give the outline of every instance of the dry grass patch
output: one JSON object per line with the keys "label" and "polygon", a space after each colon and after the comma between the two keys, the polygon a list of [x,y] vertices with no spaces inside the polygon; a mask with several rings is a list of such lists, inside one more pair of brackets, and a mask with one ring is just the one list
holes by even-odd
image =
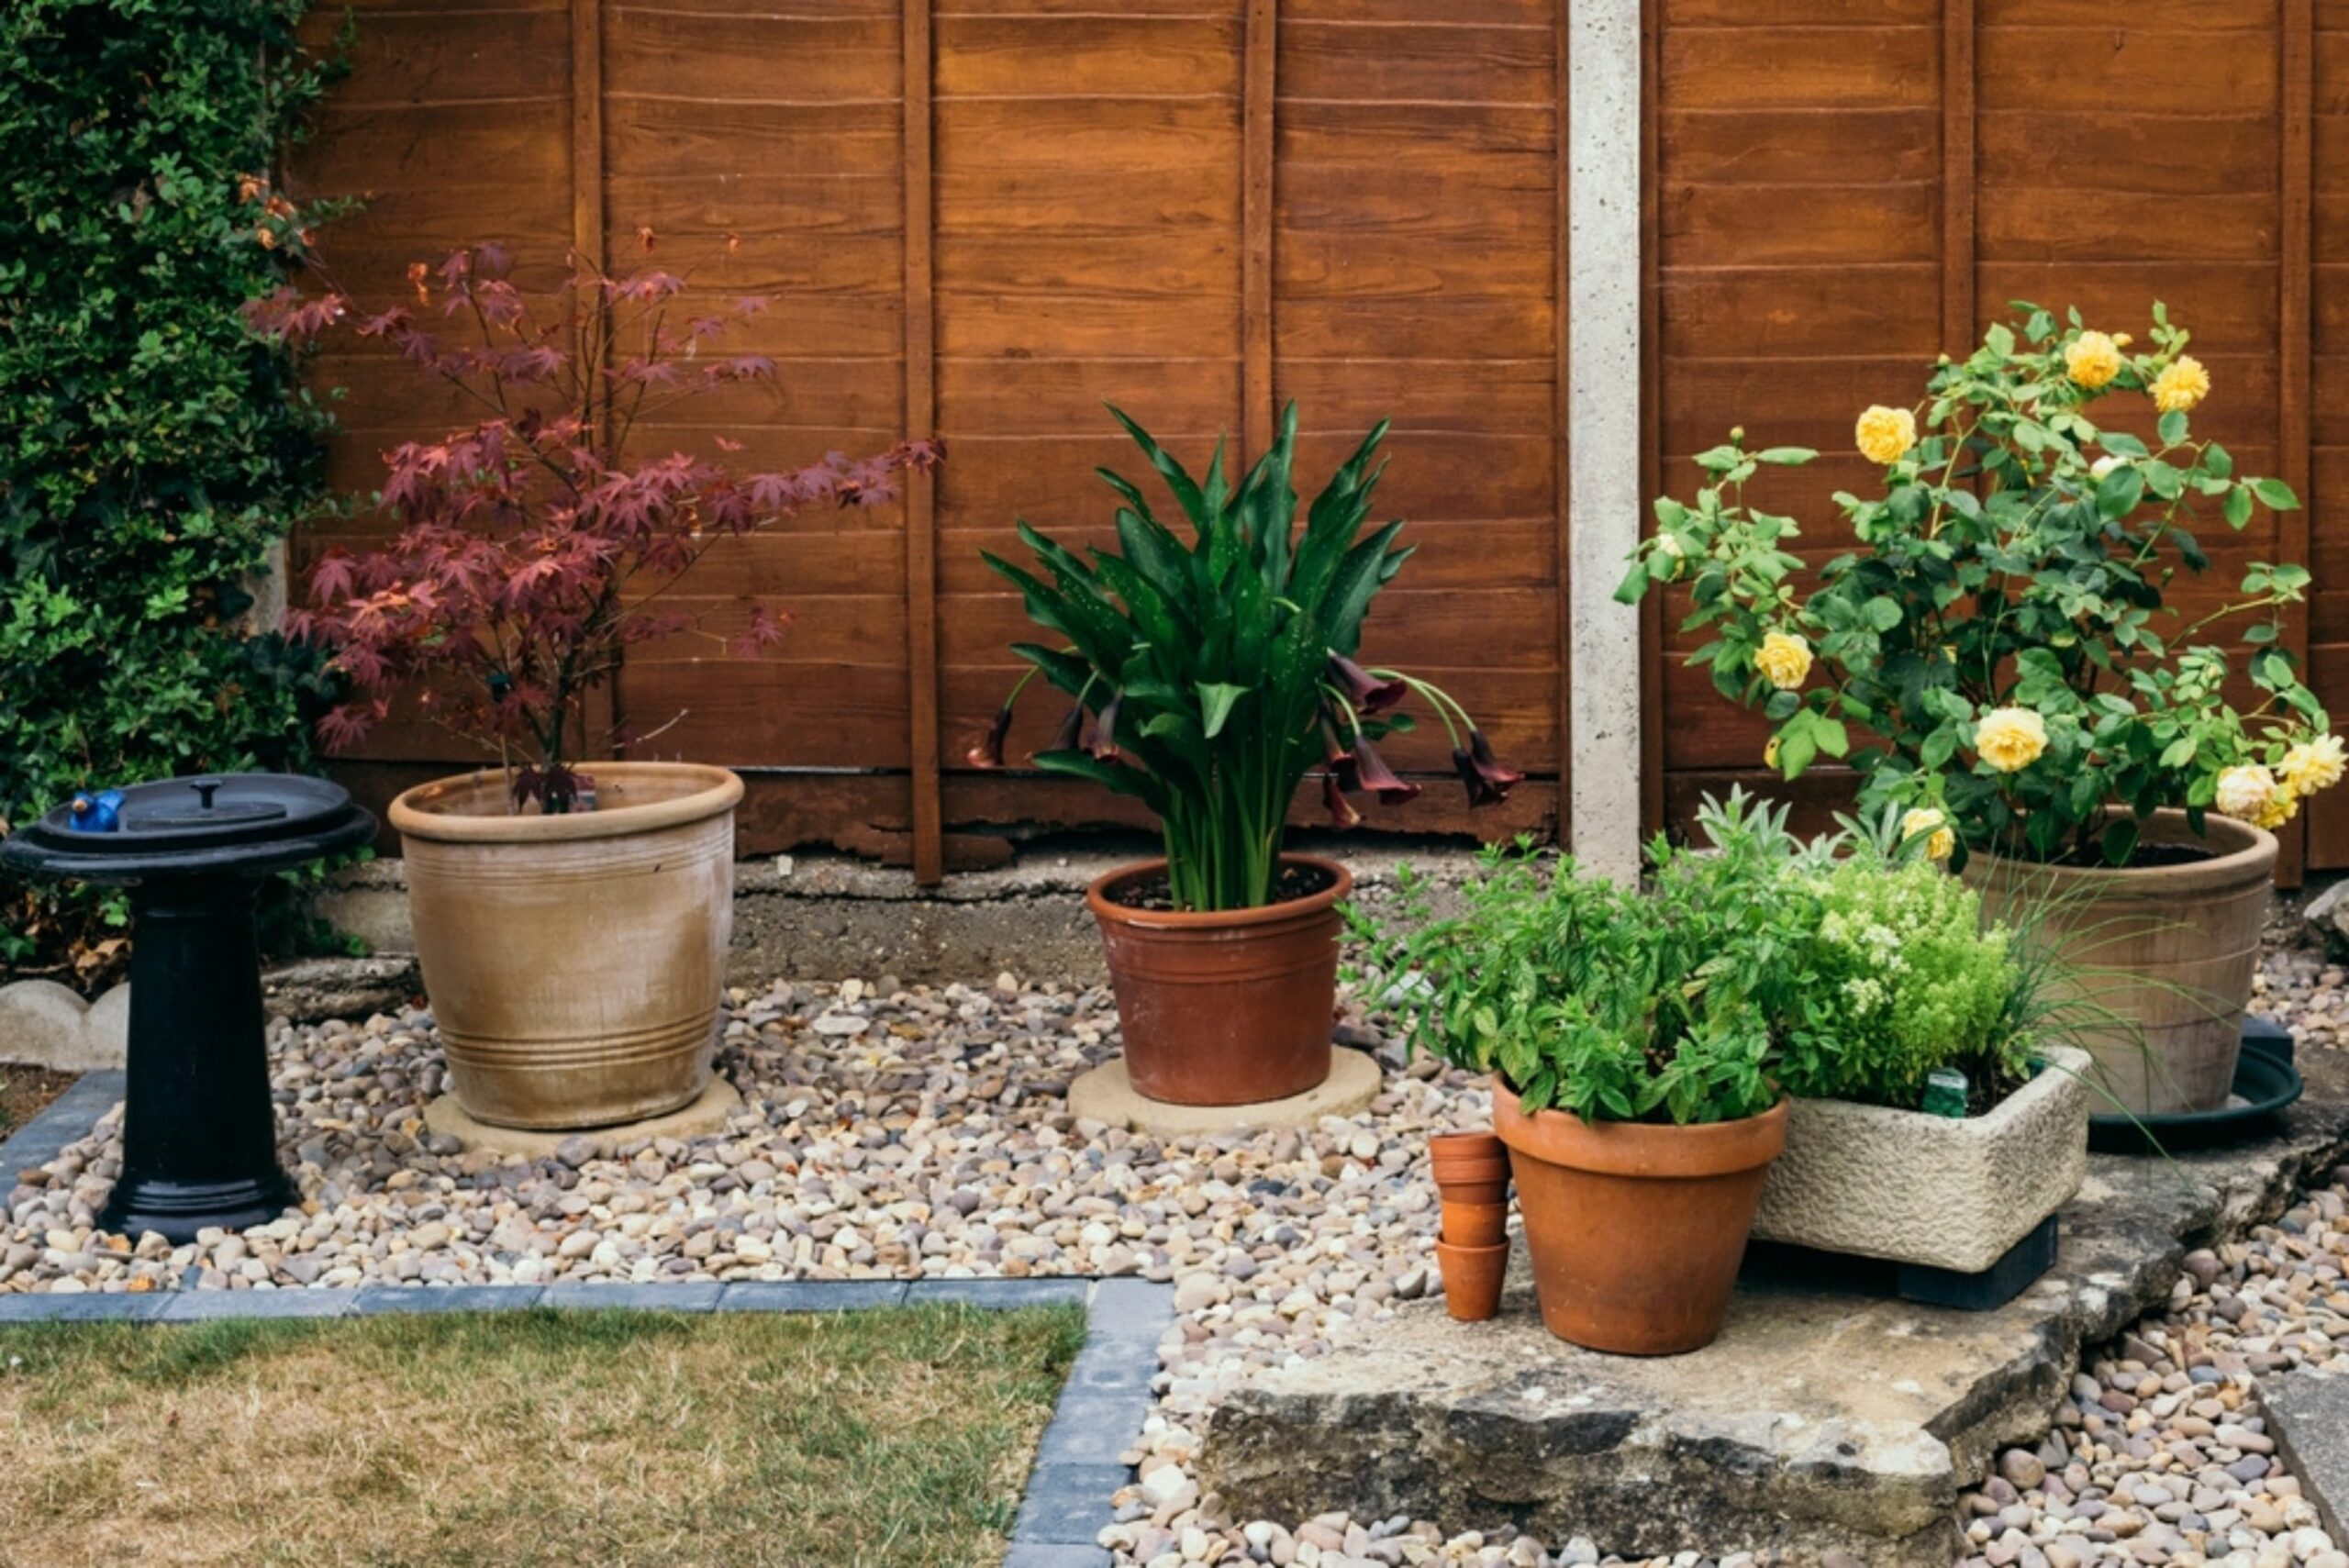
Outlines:
{"label": "dry grass patch", "polygon": [[25,1124],[76,1081],[78,1074],[54,1072],[43,1068],[0,1062],[0,1139]]}
{"label": "dry grass patch", "polygon": [[998,1560],[1032,1451],[1085,1329],[1079,1308],[996,1312],[931,1306],[900,1311],[793,1317],[561,1312],[156,1327],[68,1324],[0,1329],[0,1562],[17,1568],[109,1564],[365,1565],[369,1568],[964,1568]]}

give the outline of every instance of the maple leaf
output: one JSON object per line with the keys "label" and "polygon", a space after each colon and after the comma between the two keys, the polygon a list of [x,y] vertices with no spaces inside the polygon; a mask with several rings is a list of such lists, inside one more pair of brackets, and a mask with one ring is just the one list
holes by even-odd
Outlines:
{"label": "maple leaf", "polygon": [[784,623],[761,602],[751,601],[747,627],[729,642],[729,651],[740,657],[755,657],[785,639]]}

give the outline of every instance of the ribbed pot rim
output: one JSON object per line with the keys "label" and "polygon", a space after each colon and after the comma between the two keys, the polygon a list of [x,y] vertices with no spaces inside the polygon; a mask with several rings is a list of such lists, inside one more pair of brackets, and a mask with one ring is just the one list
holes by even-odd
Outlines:
{"label": "ribbed pot rim", "polygon": [[437,808],[442,803],[479,790],[487,783],[505,789],[503,772],[489,768],[432,781],[403,792],[388,806],[387,820],[404,837],[440,842],[485,844],[532,844],[620,838],[702,821],[731,812],[744,795],[743,781],[729,770],[705,764],[661,762],[599,762],[582,769],[596,779],[635,782],[669,781],[690,786],[685,792],[663,800],[557,816],[465,814]]}
{"label": "ribbed pot rim", "polygon": [[1340,862],[1309,854],[1285,852],[1280,859],[1284,865],[1315,868],[1331,876],[1330,885],[1307,897],[1248,909],[1227,911],[1170,911],[1132,909],[1108,899],[1108,890],[1121,884],[1166,873],[1168,863],[1163,857],[1120,865],[1095,880],[1086,890],[1087,906],[1099,920],[1132,929],[1201,931],[1266,927],[1313,919],[1352,894],[1352,873]]}
{"label": "ribbed pot rim", "polygon": [[1519,1107],[1519,1094],[1497,1073],[1492,1079],[1496,1131],[1510,1148],[1552,1164],[1596,1173],[1631,1177],[1682,1179],[1728,1175],[1766,1165],[1783,1150],[1791,1099],[1783,1095],[1770,1109],[1751,1117],[1725,1122],[1685,1126],[1604,1121],[1587,1125],[1571,1113],[1549,1108],[1529,1116]]}
{"label": "ribbed pot rim", "polygon": [[[2175,866],[2113,867],[2054,865],[2000,856],[1990,851],[1973,851],[1967,866],[1970,873],[1978,862],[1981,875],[2022,889],[2095,888],[2114,895],[2135,896],[2214,891],[2271,881],[2279,846],[2274,835],[2251,824],[2213,812],[2205,815],[2206,833],[2194,835],[2182,810],[2165,807],[2145,819],[2145,828],[2160,835],[2144,842],[2205,844],[2220,851],[2208,860]],[[2128,815],[2116,807],[2109,816]]]}

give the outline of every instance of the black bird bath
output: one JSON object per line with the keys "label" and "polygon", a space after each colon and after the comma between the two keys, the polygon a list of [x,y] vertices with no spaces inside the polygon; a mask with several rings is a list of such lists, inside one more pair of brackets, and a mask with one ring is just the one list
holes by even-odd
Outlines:
{"label": "black bird bath", "polygon": [[126,887],[134,917],[127,1079],[121,1171],[98,1223],[102,1229],[134,1238],[151,1230],[181,1244],[206,1227],[239,1228],[268,1222],[294,1202],[294,1190],[278,1160],[268,1070],[254,916],[259,880],[270,873],[355,847],[373,838],[375,821],[340,787],[320,780],[275,773],[169,780],[75,799],[0,842],[0,864],[23,876]]}

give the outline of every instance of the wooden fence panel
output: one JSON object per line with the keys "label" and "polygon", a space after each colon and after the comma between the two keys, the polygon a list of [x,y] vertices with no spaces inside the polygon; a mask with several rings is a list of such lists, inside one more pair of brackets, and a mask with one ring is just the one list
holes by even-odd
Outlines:
{"label": "wooden fence panel", "polygon": [[[1280,402],[1302,403],[1306,475],[1319,478],[1378,417],[1397,417],[1384,498],[1421,553],[1373,617],[1371,644],[1452,687],[1534,780],[1507,811],[1469,818],[1450,787],[1378,819],[1402,830],[1542,830],[1553,821],[1562,765],[1561,0],[1145,0],[1128,6],[1030,0],[1012,9],[935,0],[837,0],[822,7],[746,12],[724,0],[362,4],[357,60],[295,170],[300,189],[365,196],[368,209],[332,236],[340,268],[363,295],[395,296],[407,262],[476,239],[504,239],[550,289],[569,245],[629,266],[651,231],[662,262],[774,304],[738,340],[778,362],[776,384],[708,397],[639,427],[639,448],[707,450],[724,435],[751,466],[788,464],[936,430],[949,445],[945,469],[886,509],[812,516],[711,550],[693,588],[721,636],[751,595],[790,612],[786,642],[752,661],[688,633],[631,653],[615,717],[638,731],[665,725],[651,751],[736,764],[752,775],[745,848],[823,839],[938,870],[986,851],[956,827],[1128,820],[1117,802],[1059,780],[971,773],[960,760],[1019,672],[1007,645],[1030,628],[978,550],[1011,549],[1017,515],[1084,545],[1109,538],[1109,506],[1092,466],[1142,467],[1100,406],[1113,400],[1191,457],[1228,432],[1237,462],[1262,451]],[[464,406],[374,354],[331,357],[321,375],[352,388],[333,462],[339,484],[369,488],[385,445],[463,420]],[[374,793],[463,756],[450,737],[395,723],[368,748]],[[1447,743],[1440,724],[1396,747],[1400,766],[1448,775]],[[1040,744],[1057,718],[1049,697],[1028,704],[1013,752]],[[301,550],[376,537],[364,520],[306,532]]]}

